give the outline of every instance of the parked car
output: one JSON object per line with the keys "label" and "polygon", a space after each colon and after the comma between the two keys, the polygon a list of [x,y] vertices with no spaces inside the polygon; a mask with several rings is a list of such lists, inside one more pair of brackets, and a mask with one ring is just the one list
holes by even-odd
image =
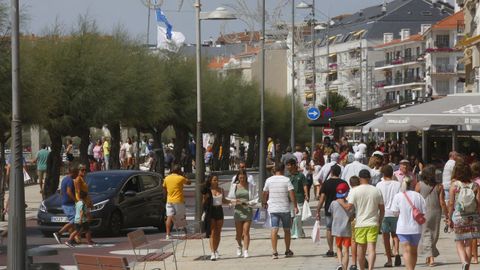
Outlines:
{"label": "parked car", "polygon": [[[91,211],[92,218],[90,227],[93,232],[106,232],[112,235],[119,235],[122,229],[136,227],[146,227],[151,226],[159,228],[163,232],[165,228],[165,195],[161,184],[162,182],[160,175],[152,172],[147,172],[131,170],[111,170],[94,172],[86,174],[86,182],[88,183],[89,193],[93,203],[93,207]],[[39,208],[38,215],[38,221],[39,228],[45,236],[51,236],[53,232],[57,231],[67,222],[67,218],[64,214],[62,208],[60,190],[57,193],[49,197],[42,202]]]}

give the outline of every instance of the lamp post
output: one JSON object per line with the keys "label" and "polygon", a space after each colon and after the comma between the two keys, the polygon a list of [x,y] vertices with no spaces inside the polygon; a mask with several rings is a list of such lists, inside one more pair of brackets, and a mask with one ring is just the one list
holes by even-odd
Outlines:
{"label": "lamp post", "polygon": [[291,65],[292,69],[291,74],[291,81],[292,79],[291,86],[292,87],[291,94],[291,136],[290,145],[292,150],[296,149],[295,148],[295,65],[294,61],[295,56],[294,52],[295,44],[295,0],[292,0],[292,18],[291,25],[292,29],[291,46],[291,60],[292,64]]}
{"label": "lamp post", "polygon": [[266,177],[266,156],[265,133],[265,119],[264,114],[265,110],[264,106],[265,100],[265,27],[265,23],[266,11],[265,0],[262,0],[262,25],[261,48],[261,80],[260,103],[260,131],[259,154],[259,185],[258,183],[259,194],[262,194],[264,182]]}
{"label": "lamp post", "polygon": [[[311,27],[311,32],[312,52],[312,58],[313,80],[313,94],[312,107],[316,107],[316,41],[315,32],[316,30],[315,25],[316,27],[315,18],[315,0],[312,0],[312,4],[306,4],[305,2],[301,2],[297,7],[297,8],[302,9],[311,9],[311,13],[312,17],[310,25]],[[315,147],[316,137],[315,131],[315,127],[312,126],[311,135],[311,150],[312,154]]]}
{"label": "lamp post", "polygon": [[7,269],[16,270],[22,270],[26,269],[26,235],[25,212],[25,197],[23,176],[22,129],[20,105],[20,90],[19,73],[20,69],[19,52],[19,0],[11,0],[10,15],[12,27],[11,39],[12,79],[12,122],[11,126],[12,130],[12,163],[9,186],[10,188],[9,205],[8,234],[8,240]]}
{"label": "lamp post", "polygon": [[197,92],[197,112],[196,135],[196,156],[195,187],[195,220],[200,223],[202,212],[202,201],[201,186],[204,182],[204,174],[205,166],[203,156],[202,120],[201,73],[201,20],[232,20],[237,18],[231,13],[224,8],[220,7],[214,11],[209,13],[202,13],[200,0],[196,0],[194,5],[196,12],[196,76],[197,84],[196,88]]}

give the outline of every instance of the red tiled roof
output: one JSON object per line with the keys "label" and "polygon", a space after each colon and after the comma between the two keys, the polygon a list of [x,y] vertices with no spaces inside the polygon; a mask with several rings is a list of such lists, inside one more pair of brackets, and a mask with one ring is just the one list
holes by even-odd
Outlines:
{"label": "red tiled roof", "polygon": [[443,30],[457,29],[458,23],[464,24],[464,14],[463,10],[449,16],[438,22],[432,26],[432,29],[436,29],[440,30],[445,29]]}
{"label": "red tiled roof", "polygon": [[223,34],[217,39],[216,43],[220,43],[220,44],[224,43],[239,42],[249,42],[251,41],[256,42],[260,41],[260,32],[257,31],[253,32],[249,31],[246,31],[242,32],[234,33],[223,35]]}
{"label": "red tiled roof", "polygon": [[409,42],[416,41],[422,41],[423,39],[422,35],[418,34],[414,34],[416,35],[411,35],[409,38],[402,41],[401,39],[397,39],[393,40],[390,42],[376,46],[376,48],[381,48],[393,45]]}
{"label": "red tiled roof", "polygon": [[229,62],[229,58],[225,57],[220,57],[222,58],[212,58],[209,64],[208,63],[208,68],[213,69],[221,69],[223,68],[225,64]]}

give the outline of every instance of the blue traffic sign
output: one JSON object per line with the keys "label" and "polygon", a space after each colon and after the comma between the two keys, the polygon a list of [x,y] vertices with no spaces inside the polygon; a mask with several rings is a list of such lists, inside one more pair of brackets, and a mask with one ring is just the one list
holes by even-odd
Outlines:
{"label": "blue traffic sign", "polygon": [[320,110],[316,107],[310,107],[307,111],[307,118],[313,121],[318,119],[319,118],[321,113],[320,114]]}

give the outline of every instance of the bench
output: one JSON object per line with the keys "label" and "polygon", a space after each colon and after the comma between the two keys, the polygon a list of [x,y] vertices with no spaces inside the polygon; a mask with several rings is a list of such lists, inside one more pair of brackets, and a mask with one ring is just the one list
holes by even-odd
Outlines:
{"label": "bench", "polygon": [[[201,224],[202,223],[196,222],[194,222],[188,225],[187,224],[176,226],[174,223],[174,230],[176,231],[176,235],[172,236],[172,239],[175,239],[180,241],[184,241],[184,245],[182,253],[182,257],[186,256],[185,255],[186,248],[187,244],[187,240],[201,240],[203,253],[203,259],[206,260],[205,246],[204,242],[205,234],[206,233],[198,232],[200,228]],[[183,233],[185,234],[180,234]]]}
{"label": "bench", "polygon": [[74,254],[74,257],[78,270],[127,270],[131,269],[126,258],[125,257],[111,256],[103,256],[87,254]]}
{"label": "bench", "polygon": [[[137,230],[127,234],[128,239],[132,247],[132,249],[136,257],[136,262],[146,262],[159,261],[163,262],[165,269],[166,267],[165,260],[172,256],[175,264],[175,269],[178,269],[177,264],[174,241],[165,240],[161,240],[156,242],[149,242],[144,234],[143,230]],[[164,250],[165,247],[161,247],[162,242],[166,241],[172,244],[172,251],[166,252]],[[147,253],[142,255],[141,249],[145,249]],[[152,252],[149,251],[152,250]]]}

